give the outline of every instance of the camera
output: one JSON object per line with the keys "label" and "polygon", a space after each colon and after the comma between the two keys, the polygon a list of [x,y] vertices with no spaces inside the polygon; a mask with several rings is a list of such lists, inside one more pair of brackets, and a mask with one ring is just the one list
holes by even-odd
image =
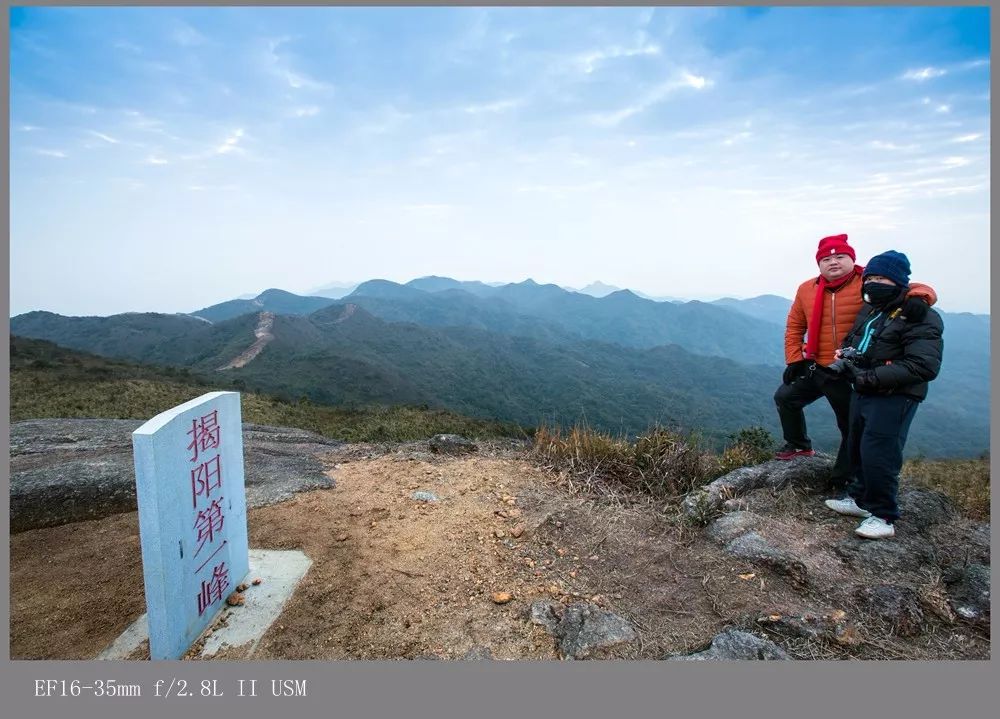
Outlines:
{"label": "camera", "polygon": [[855,362],[860,358],[861,354],[853,347],[848,347],[840,350],[840,357],[828,366],[828,370],[838,373],[845,373],[852,374],[855,369]]}

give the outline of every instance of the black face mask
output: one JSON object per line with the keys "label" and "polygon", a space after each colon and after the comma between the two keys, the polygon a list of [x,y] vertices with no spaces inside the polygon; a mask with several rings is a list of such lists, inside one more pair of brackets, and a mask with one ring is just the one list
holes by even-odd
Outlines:
{"label": "black face mask", "polygon": [[898,297],[902,288],[895,285],[889,285],[876,282],[865,282],[862,287],[863,291],[863,299],[868,303],[874,307],[879,308],[885,307]]}

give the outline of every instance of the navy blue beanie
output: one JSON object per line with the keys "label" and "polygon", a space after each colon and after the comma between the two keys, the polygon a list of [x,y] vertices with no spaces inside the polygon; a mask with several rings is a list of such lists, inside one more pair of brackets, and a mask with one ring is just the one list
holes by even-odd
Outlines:
{"label": "navy blue beanie", "polygon": [[864,268],[863,277],[870,275],[877,275],[885,277],[902,287],[908,287],[911,270],[908,258],[902,253],[890,250],[872,258]]}

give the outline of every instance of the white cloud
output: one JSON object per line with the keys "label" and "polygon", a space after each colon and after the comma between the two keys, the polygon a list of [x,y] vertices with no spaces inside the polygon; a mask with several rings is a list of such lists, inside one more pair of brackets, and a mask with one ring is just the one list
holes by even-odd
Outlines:
{"label": "white cloud", "polygon": [[144,160],[144,164],[155,165],[166,165],[171,163],[166,159],[158,155],[150,155]]}
{"label": "white cloud", "polygon": [[234,191],[238,189],[237,185],[229,184],[224,185],[190,185],[187,189],[194,192],[225,192]]}
{"label": "white cloud", "polygon": [[944,159],[941,164],[945,165],[947,167],[962,167],[967,165],[971,162],[968,158],[957,156],[952,156]]}
{"label": "white cloud", "polygon": [[285,70],[285,77],[290,87],[296,89],[319,90],[328,90],[333,89],[331,85],[327,83],[313,79],[301,73],[289,70]]}
{"label": "white cloud", "polygon": [[595,181],[593,182],[578,184],[564,184],[560,185],[550,184],[526,185],[517,187],[515,191],[519,193],[544,194],[544,195],[563,196],[580,193],[596,191],[605,188],[608,184],[604,181]]}
{"label": "white cloud", "polygon": [[661,102],[671,94],[681,89],[690,88],[700,91],[712,85],[712,80],[684,71],[676,78],[663,83],[653,88],[644,95],[634,104],[617,111],[608,113],[599,113],[591,116],[592,123],[601,126],[616,126],[626,119],[640,113]]}
{"label": "white cloud", "polygon": [[191,26],[185,23],[180,23],[179,27],[172,33],[172,37],[175,42],[183,46],[194,46],[204,44],[207,40],[207,38]]}
{"label": "white cloud", "polygon": [[989,59],[985,58],[973,60],[958,65],[958,70],[967,70],[990,65],[989,64]]}
{"label": "white cloud", "polygon": [[743,131],[745,132],[740,132],[727,138],[723,141],[723,145],[731,146],[737,143],[748,139],[753,136],[751,132]]}
{"label": "white cloud", "polygon": [[268,41],[268,48],[265,54],[265,63],[272,74],[284,80],[288,86],[296,90],[304,90],[322,92],[332,91],[333,87],[331,84],[315,79],[292,67],[290,60],[279,52],[279,48],[293,40],[288,35]]}
{"label": "white cloud", "polygon": [[89,133],[108,143],[113,144],[118,144],[120,141],[117,139],[106,134],[93,130],[88,130]]}
{"label": "white cloud", "polygon": [[644,43],[631,48],[624,48],[620,46],[612,46],[607,48],[595,50],[576,56],[572,63],[586,74],[590,74],[607,60],[623,57],[648,56],[660,55],[661,49],[657,44]]}
{"label": "white cloud", "polygon": [[946,104],[942,104],[935,107],[935,112],[941,113],[943,114],[950,113],[951,109],[950,105]]}
{"label": "white cloud", "polygon": [[874,140],[868,144],[874,149],[878,149],[894,151],[902,151],[915,149],[915,145],[901,145],[891,142],[878,140]]}
{"label": "white cloud", "polygon": [[983,135],[979,133],[974,133],[955,137],[949,142],[956,143],[964,143],[973,142],[983,137]]}
{"label": "white cloud", "polygon": [[921,82],[944,75],[948,72],[942,68],[926,67],[924,68],[910,70],[903,74],[902,79],[911,80]]}
{"label": "white cloud", "polygon": [[242,153],[246,151],[238,146],[245,133],[242,128],[238,128],[226,138],[221,145],[218,146],[215,151],[217,154]]}
{"label": "white cloud", "polygon": [[66,153],[60,150],[44,148],[36,148],[35,152],[40,155],[50,157],[58,158],[62,159],[67,157]]}
{"label": "white cloud", "polygon": [[473,115],[499,113],[519,106],[523,104],[523,100],[519,99],[510,99],[497,101],[490,103],[468,105],[462,108],[465,113]]}
{"label": "white cloud", "polygon": [[708,85],[708,80],[704,77],[691,74],[686,71],[683,75],[683,80],[688,86],[698,90],[704,89]]}
{"label": "white cloud", "polygon": [[293,108],[292,113],[293,116],[298,118],[315,116],[320,113],[320,108],[316,106],[302,106],[300,107]]}
{"label": "white cloud", "polygon": [[418,203],[403,205],[402,208],[404,211],[434,214],[443,214],[451,212],[455,209],[454,205],[442,203]]}
{"label": "white cloud", "polygon": [[388,104],[380,108],[374,113],[374,117],[358,126],[357,132],[364,134],[384,134],[396,129],[413,116],[409,113],[398,110],[393,104]]}
{"label": "white cloud", "polygon": [[18,126],[17,130],[21,132],[30,132],[37,131],[43,128],[28,124],[23,124]]}

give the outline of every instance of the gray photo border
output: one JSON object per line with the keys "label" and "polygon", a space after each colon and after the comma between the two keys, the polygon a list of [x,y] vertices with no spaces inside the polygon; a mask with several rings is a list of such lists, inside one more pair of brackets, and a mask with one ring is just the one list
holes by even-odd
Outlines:
{"label": "gray photo border", "polygon": [[[358,662],[166,662],[10,661],[9,639],[4,647],[0,686],[0,714],[18,718],[72,716],[81,719],[143,716],[154,718],[208,712],[214,717],[276,716],[417,717],[517,716],[628,717],[662,716],[838,717],[860,713],[880,717],[976,717],[994,715],[999,697],[996,660],[963,662],[672,663],[660,662]],[[35,683],[40,680],[89,683],[99,679],[142,684],[143,698],[35,697]],[[4,1],[5,18],[0,44],[8,69],[1,82],[9,106],[9,7],[13,5],[185,5],[189,2],[15,2]],[[152,698],[155,680],[185,679],[192,688],[213,679],[224,697]],[[9,461],[3,467],[4,507],[0,521],[8,548],[0,576],[3,586],[0,606],[10,622]],[[271,697],[270,680],[306,681],[307,697]],[[343,5],[476,5],[463,3],[370,0]],[[3,442],[9,454],[9,381],[2,395]],[[237,698],[237,680],[257,679],[259,697]],[[0,360],[9,378],[9,331]],[[886,4],[982,6],[989,3],[882,3]],[[8,171],[2,179],[10,199],[9,143],[5,150]],[[753,3],[637,3],[633,5],[707,4],[720,5]],[[996,411],[991,411],[991,445],[996,438]],[[991,39],[1000,23],[991,7]],[[772,4],[869,5],[858,2]],[[4,295],[5,317],[9,324],[9,292]],[[582,1],[544,3],[581,5],[602,4]],[[297,5],[338,4],[300,0]],[[995,407],[997,389],[993,387],[990,407]],[[518,5],[527,3],[493,2],[489,5]],[[239,5],[280,4],[250,1]],[[9,278],[9,228],[6,261]],[[201,2],[205,6],[231,3]],[[9,136],[10,112],[5,119]]]}

